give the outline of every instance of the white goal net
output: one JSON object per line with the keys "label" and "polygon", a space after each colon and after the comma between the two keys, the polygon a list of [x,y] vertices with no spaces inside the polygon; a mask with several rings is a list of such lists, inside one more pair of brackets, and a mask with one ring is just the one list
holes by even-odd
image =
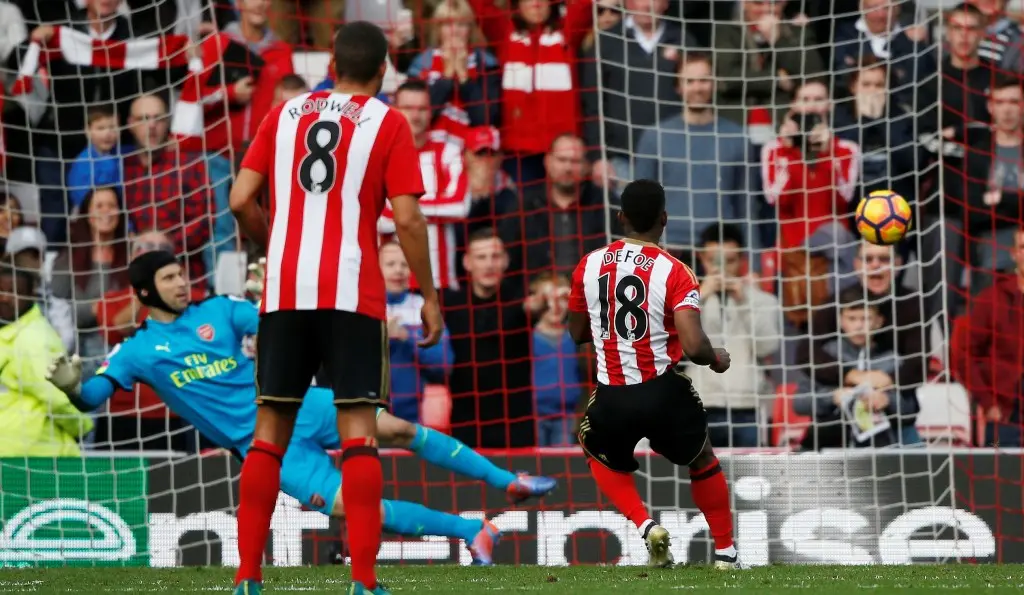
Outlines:
{"label": "white goal net", "polygon": [[[1024,254],[1020,217],[1024,172],[1024,45],[1013,2],[858,1],[478,0],[309,0],[93,0],[41,2],[0,2],[3,162],[0,231],[6,262],[29,275],[5,286],[0,308],[0,565],[156,566],[237,564],[237,462],[229,444],[217,444],[164,406],[149,386],[120,391],[97,411],[81,412],[42,378],[50,352],[78,353],[90,377],[147,316],[131,293],[126,265],[141,252],[172,249],[188,271],[194,301],[213,295],[245,296],[246,265],[257,255],[237,231],[227,199],[239,160],[272,105],[329,81],[331,34],[336,23],[363,18],[385,26],[392,48],[382,96],[393,102],[402,82],[427,105],[397,104],[413,120],[429,112],[423,137],[448,143],[443,164],[420,157],[431,198],[462,206],[431,219],[433,260],[448,296],[500,286],[495,303],[445,307],[450,341],[436,366],[414,358],[394,370],[395,414],[453,434],[505,468],[555,476],[561,488],[541,503],[507,510],[504,496],[399,452],[384,454],[387,495],[474,517],[488,515],[506,532],[495,561],[515,564],[645,563],[646,551],[627,521],[599,496],[572,435],[581,405],[596,381],[586,352],[580,358],[521,316],[523,298],[566,276],[582,255],[621,232],[615,218],[617,195],[630,180],[650,177],[666,186],[668,221],[663,243],[696,271],[702,282],[704,326],[713,343],[731,352],[733,367],[723,376],[685,365],[709,413],[709,434],[729,479],[739,549],[747,563],[1024,562],[1020,457],[1023,365],[1018,329],[1024,306],[1011,289]],[[673,533],[676,561],[704,561],[713,547],[704,520],[690,498],[688,476],[640,444],[640,486],[658,521]],[[345,560],[342,526],[282,495],[267,556],[276,565],[328,564]],[[860,198],[880,189],[897,193],[913,207],[912,230],[894,247],[870,245],[858,237],[852,215]],[[464,548],[443,538],[393,539],[380,550],[384,561],[470,563]],[[480,234],[504,244],[493,270],[466,254]],[[25,322],[45,318],[55,335]]]}

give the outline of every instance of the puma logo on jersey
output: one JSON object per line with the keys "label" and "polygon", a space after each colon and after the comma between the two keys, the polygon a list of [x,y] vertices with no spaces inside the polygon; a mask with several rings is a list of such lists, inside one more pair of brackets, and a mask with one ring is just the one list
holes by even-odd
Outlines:
{"label": "puma logo on jersey", "polygon": [[155,349],[156,351],[171,352],[171,350],[169,346],[169,343],[163,343],[165,344],[161,344],[155,345]]}

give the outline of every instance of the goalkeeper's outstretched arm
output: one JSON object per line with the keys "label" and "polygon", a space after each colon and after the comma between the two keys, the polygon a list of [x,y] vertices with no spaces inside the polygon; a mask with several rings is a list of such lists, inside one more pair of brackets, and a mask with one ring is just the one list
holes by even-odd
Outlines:
{"label": "goalkeeper's outstretched arm", "polygon": [[81,360],[77,355],[70,357],[62,355],[51,362],[47,369],[46,380],[66,394],[73,405],[80,411],[91,411],[96,409],[112,397],[117,387],[112,379],[102,375],[97,375],[83,384],[81,380]]}
{"label": "goalkeeper's outstretched arm", "polygon": [[92,378],[81,385],[80,393],[77,396],[68,394],[74,404],[82,411],[92,411],[98,408],[113,396],[115,392],[115,387],[112,381],[101,375]]}

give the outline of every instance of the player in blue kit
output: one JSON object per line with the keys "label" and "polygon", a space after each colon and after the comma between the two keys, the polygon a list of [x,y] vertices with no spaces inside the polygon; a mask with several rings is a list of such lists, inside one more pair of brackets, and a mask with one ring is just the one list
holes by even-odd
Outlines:
{"label": "player in blue kit", "polygon": [[[176,258],[168,252],[148,252],[133,260],[129,267],[129,278],[140,302],[150,308],[150,316],[132,337],[113,349],[95,377],[82,384],[79,361],[62,358],[51,367],[51,382],[69,394],[80,408],[94,410],[114,395],[116,388],[129,390],[138,382],[150,385],[175,413],[189,422],[210,440],[243,460],[253,435],[257,411],[253,361],[242,346],[245,340],[256,333],[259,320],[256,306],[239,298],[216,297],[191,305],[187,281]],[[334,516],[344,516],[340,490],[342,478],[327,451],[340,448],[332,391],[311,387],[299,410],[295,430],[281,468],[281,490],[310,508]],[[394,417],[382,409],[378,411],[378,439],[386,445],[408,449],[428,461],[506,491],[515,501],[546,494],[556,487],[554,479],[515,474],[502,469],[453,438]],[[430,509],[418,503],[384,500],[382,504],[384,530],[406,536],[434,535],[464,539],[476,565],[489,565],[500,533],[488,520],[472,520]]]}

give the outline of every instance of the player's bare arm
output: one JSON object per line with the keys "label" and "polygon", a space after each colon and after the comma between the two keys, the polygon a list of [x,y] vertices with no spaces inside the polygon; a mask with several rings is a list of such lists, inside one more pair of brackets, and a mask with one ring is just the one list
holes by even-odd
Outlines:
{"label": "player's bare arm", "polygon": [[230,193],[229,204],[242,232],[264,252],[268,246],[269,230],[266,216],[259,204],[258,199],[262,191],[264,182],[264,176],[258,172],[247,168],[242,168],[237,176]]}
{"label": "player's bare arm", "polygon": [[728,352],[723,348],[714,348],[710,340],[703,330],[701,323],[701,316],[699,311],[691,309],[682,309],[675,312],[673,318],[681,346],[688,359],[695,364],[709,367],[717,373],[721,373],[729,369],[730,361]]}
{"label": "player's bare arm", "polygon": [[571,337],[577,345],[581,345],[591,343],[592,339],[589,317],[589,313],[583,312],[570,311],[568,317],[568,329]]}
{"label": "player's bare arm", "polygon": [[[401,195],[390,199],[396,230],[399,242],[411,270],[416,279],[433,279],[429,251],[427,226],[416,197],[412,195]],[[443,328],[443,320],[436,290],[432,283],[421,283],[421,293],[424,299],[424,305],[422,310],[423,338],[418,344],[423,347],[435,345],[440,340]]]}

